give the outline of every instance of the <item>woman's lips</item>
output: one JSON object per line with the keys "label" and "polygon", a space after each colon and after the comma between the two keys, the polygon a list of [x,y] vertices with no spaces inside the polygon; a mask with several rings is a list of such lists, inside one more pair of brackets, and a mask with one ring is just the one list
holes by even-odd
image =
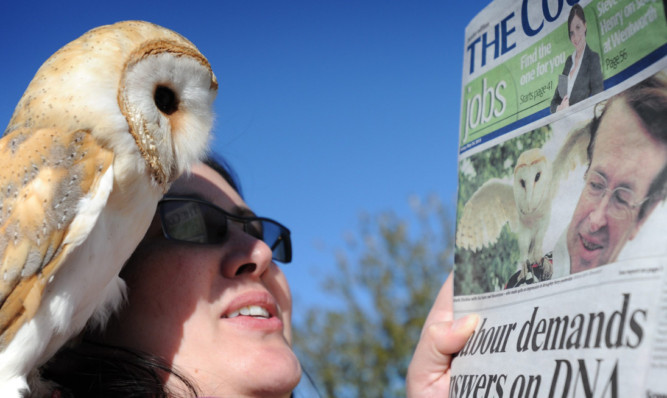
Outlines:
{"label": "woman's lips", "polygon": [[229,303],[221,316],[224,321],[239,326],[253,329],[273,331],[281,331],[283,328],[283,323],[279,315],[278,307],[274,298],[268,292],[262,291],[254,291],[236,295]]}

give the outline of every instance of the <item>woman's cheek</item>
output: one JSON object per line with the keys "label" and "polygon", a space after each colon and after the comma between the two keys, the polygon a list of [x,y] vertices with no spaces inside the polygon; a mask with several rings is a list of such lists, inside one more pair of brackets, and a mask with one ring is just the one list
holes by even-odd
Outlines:
{"label": "woman's cheek", "polygon": [[284,325],[283,334],[287,342],[291,345],[292,341],[291,323],[292,305],[292,300],[290,288],[285,275],[275,263],[271,263],[267,272],[262,278],[267,288],[277,301],[280,308],[280,315]]}

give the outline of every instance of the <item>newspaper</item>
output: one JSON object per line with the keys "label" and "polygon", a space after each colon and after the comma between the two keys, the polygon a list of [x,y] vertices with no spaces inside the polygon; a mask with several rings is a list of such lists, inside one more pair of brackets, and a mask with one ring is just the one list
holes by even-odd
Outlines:
{"label": "newspaper", "polygon": [[667,397],[667,165],[667,21],[664,1],[642,0],[494,0],[469,23],[465,33],[459,150],[459,174],[454,282],[454,310],[457,317],[474,312],[481,315],[477,330],[453,362],[450,397],[461,397]]}

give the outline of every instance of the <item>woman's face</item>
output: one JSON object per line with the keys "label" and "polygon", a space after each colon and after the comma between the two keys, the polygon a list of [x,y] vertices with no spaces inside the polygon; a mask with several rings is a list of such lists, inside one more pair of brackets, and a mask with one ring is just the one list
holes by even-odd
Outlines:
{"label": "woman's face", "polygon": [[570,39],[577,51],[581,55],[585,48],[586,44],[586,40],[585,36],[586,30],[586,25],[579,16],[575,14],[570,24],[569,31]]}
{"label": "woman's face", "polygon": [[[238,224],[230,222],[226,241],[219,245],[200,245],[169,241],[162,236],[160,221],[156,217],[145,238],[122,273],[128,285],[128,303],[110,323],[104,337],[106,342],[149,352],[168,360],[174,368],[196,384],[203,396],[288,396],[298,382],[301,374],[300,365],[291,348],[291,296],[285,276],[272,260],[271,250],[265,243],[245,233]],[[191,176],[182,177],[173,184],[169,195],[192,196],[211,202],[230,213],[244,216],[253,215],[241,198],[217,172],[205,165],[194,166]],[[263,307],[271,316],[236,315],[241,308]],[[166,383],[173,388],[180,388],[178,380],[171,375]]]}

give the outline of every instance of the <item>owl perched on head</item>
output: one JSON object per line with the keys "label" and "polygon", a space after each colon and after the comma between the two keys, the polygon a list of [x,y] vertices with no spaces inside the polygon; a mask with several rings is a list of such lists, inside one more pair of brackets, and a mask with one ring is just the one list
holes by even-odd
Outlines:
{"label": "owl perched on head", "polygon": [[177,177],[205,154],[213,121],[212,104],[217,92],[217,81],[207,60],[190,41],[172,31],[147,22],[129,21],[93,29],[56,52],[39,69],[17,106],[0,144],[0,397],[17,397],[28,394],[28,377],[91,319],[99,324],[118,306],[124,294],[124,283],[118,276],[121,268],[145,233],[153,217],[158,200]]}
{"label": "owl perched on head", "polygon": [[[585,163],[587,158],[586,150],[590,139],[590,131],[588,125],[571,131],[553,160],[548,160],[541,148],[532,148],[521,153],[516,161],[512,182],[494,178],[487,181],[473,194],[465,205],[456,230],[456,247],[477,251],[493,244],[497,241],[505,224],[509,224],[510,228],[517,236],[520,260],[517,268],[521,269],[520,279],[527,275],[529,265],[538,264],[543,256],[543,240],[549,224],[553,199],[557,192],[560,182],[577,166]],[[548,280],[552,273],[551,264],[544,264],[543,276]]]}

